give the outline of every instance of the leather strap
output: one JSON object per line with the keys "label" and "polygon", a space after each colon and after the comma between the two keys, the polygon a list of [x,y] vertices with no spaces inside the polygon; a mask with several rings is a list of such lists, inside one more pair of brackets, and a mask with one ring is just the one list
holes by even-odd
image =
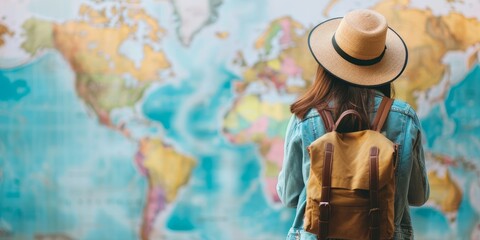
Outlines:
{"label": "leather strap", "polygon": [[386,97],[383,97],[376,114],[374,121],[372,125],[372,130],[380,132],[387,118],[394,100],[390,98]]}
{"label": "leather strap", "polygon": [[322,118],[326,132],[331,132],[333,128],[334,124],[333,117],[331,111],[324,109],[317,109],[320,114],[320,115]]}
{"label": "leather strap", "polygon": [[335,123],[334,127],[333,127],[332,131],[336,131],[341,122],[344,118],[346,116],[350,114],[352,114],[358,117],[358,129],[362,129],[361,118],[360,114],[355,110],[351,109],[344,111],[339,117]]}
{"label": "leather strap", "polygon": [[322,181],[322,190],[321,197],[319,205],[320,213],[319,229],[319,233],[317,239],[322,240],[327,239],[328,233],[329,222],[330,214],[330,201],[331,181],[332,165],[333,159],[334,147],[332,143],[327,143],[325,148],[325,155],[323,168]]}
{"label": "leather strap", "polygon": [[375,240],[379,239],[380,235],[380,231],[379,227],[380,223],[380,213],[378,191],[379,186],[378,185],[379,178],[378,174],[379,168],[378,161],[379,153],[379,149],[376,147],[372,147],[370,150],[370,209],[369,213],[370,217],[370,240]]}

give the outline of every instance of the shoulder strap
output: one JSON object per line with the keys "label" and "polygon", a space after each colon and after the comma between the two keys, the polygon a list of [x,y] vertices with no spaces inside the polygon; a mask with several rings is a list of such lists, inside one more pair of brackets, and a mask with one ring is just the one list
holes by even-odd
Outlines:
{"label": "shoulder strap", "polygon": [[380,221],[379,196],[378,192],[379,190],[379,182],[378,184],[379,178],[379,149],[376,147],[372,147],[370,150],[370,195],[370,209],[369,213],[370,217],[370,240],[376,240],[380,239],[380,233],[379,229]]}
{"label": "shoulder strap", "polygon": [[374,120],[373,124],[371,129],[380,132],[388,116],[389,112],[394,100],[390,98],[386,97],[383,97]]}
{"label": "shoulder strap", "polygon": [[320,213],[319,220],[319,231],[318,240],[326,240],[328,235],[329,227],[330,215],[331,211],[330,206],[331,181],[333,161],[334,147],[332,143],[327,143],[325,147],[325,156],[323,164],[322,185],[321,196],[319,206]]}
{"label": "shoulder strap", "polygon": [[330,111],[326,109],[317,109],[317,110],[322,118],[325,128],[326,132],[330,132],[333,130],[334,124],[333,117],[331,111]]}

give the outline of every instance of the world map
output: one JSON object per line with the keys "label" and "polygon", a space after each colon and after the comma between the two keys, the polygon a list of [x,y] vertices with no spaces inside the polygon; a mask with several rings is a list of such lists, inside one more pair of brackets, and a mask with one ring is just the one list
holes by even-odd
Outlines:
{"label": "world map", "polygon": [[480,239],[480,89],[478,81],[480,77],[480,2],[473,0],[422,1],[418,0],[347,1],[343,0],[297,2],[282,0],[136,0],[114,1],[92,0],[63,1],[45,0],[0,0],[0,239],[284,239],[294,217],[294,209],[283,208],[275,191],[277,177],[282,165],[284,135],[290,115],[289,106],[313,82],[316,66],[306,43],[310,29],[323,20],[342,15],[355,8],[371,8],[385,15],[389,24],[403,37],[409,49],[409,63],[404,73],[395,83],[395,96],[414,106],[421,120],[431,194],[426,206],[411,209],[416,239]]}

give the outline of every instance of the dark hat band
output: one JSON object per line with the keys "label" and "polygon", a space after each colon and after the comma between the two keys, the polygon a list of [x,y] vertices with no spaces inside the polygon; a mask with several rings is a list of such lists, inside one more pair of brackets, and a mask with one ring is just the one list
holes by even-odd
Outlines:
{"label": "dark hat band", "polygon": [[369,59],[365,60],[356,58],[351,56],[347,53],[341,49],[341,48],[337,43],[335,37],[335,33],[332,38],[332,43],[335,50],[343,59],[353,64],[361,66],[368,66],[373,65],[381,61],[384,55],[387,48],[385,45],[385,47],[381,54],[377,57],[372,59]]}

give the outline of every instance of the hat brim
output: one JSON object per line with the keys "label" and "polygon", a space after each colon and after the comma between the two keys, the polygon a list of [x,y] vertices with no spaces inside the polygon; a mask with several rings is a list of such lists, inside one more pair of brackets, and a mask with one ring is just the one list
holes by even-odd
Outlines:
{"label": "hat brim", "polygon": [[351,63],[340,56],[333,47],[332,38],[342,18],[341,17],[327,20],[317,25],[310,33],[308,40],[308,44],[311,52],[317,62],[326,70],[338,78],[355,85],[364,86],[379,86],[393,81],[399,77],[406,67],[408,59],[408,51],[406,45],[401,37],[392,29],[388,27],[386,39],[386,47],[384,55],[378,63],[367,66],[362,66]]}

